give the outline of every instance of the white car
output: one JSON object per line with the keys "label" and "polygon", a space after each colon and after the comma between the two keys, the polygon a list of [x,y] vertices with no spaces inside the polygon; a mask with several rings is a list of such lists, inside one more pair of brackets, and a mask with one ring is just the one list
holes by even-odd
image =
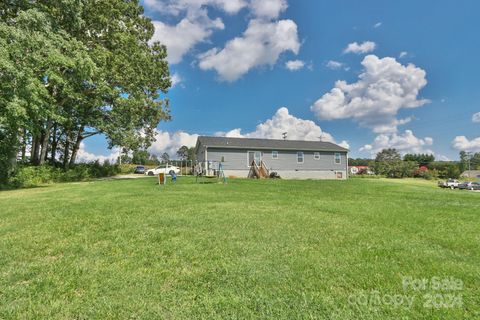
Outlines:
{"label": "white car", "polygon": [[180,168],[175,166],[167,165],[162,165],[164,166],[155,167],[157,168],[147,170],[145,171],[145,175],[152,176],[162,173],[169,175],[173,172],[176,174],[177,174],[180,172]]}
{"label": "white car", "polygon": [[448,180],[444,182],[440,181],[438,182],[438,186],[444,188],[449,188],[453,190],[453,189],[458,188],[458,187],[460,183],[458,180],[454,179],[448,179]]}

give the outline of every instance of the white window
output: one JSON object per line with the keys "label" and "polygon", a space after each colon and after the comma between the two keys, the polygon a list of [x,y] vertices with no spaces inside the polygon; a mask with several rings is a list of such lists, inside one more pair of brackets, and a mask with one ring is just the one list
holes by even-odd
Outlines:
{"label": "white window", "polygon": [[272,159],[278,159],[278,151],[272,151]]}
{"label": "white window", "polygon": [[341,154],[339,153],[335,153],[334,157],[335,159],[335,164],[341,164]]}
{"label": "white window", "polygon": [[314,155],[314,159],[316,160],[320,160],[320,153],[319,152],[315,152]]}
{"label": "white window", "polygon": [[304,163],[304,153],[302,152],[297,152],[297,163]]}

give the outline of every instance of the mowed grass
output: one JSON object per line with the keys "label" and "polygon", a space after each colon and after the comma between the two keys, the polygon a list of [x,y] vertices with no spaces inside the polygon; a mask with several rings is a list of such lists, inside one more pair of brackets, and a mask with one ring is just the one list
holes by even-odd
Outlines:
{"label": "mowed grass", "polygon": [[[480,193],[442,190],[432,183],[409,180],[352,179],[347,181],[229,180],[228,184],[196,184],[192,178],[179,177],[178,184],[159,187],[154,178],[62,184],[0,193],[0,319],[247,319],[251,318],[300,319],[473,319],[480,317]],[[459,291],[414,290],[402,287],[402,276],[417,279],[437,277],[461,279],[463,286]],[[438,294],[445,299],[444,307],[426,308],[424,294]],[[413,305],[393,305],[388,298],[395,295],[413,297]],[[356,297],[377,295],[383,300],[360,304]],[[460,295],[462,304],[449,305],[447,294]]]}

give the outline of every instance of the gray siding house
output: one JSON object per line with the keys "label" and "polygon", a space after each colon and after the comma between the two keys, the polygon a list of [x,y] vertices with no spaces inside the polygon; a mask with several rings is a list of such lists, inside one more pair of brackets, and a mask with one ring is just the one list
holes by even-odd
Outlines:
{"label": "gray siding house", "polygon": [[252,161],[259,163],[263,161],[270,172],[275,171],[283,178],[304,179],[346,179],[348,175],[348,150],[333,143],[318,141],[307,141],[237,138],[201,136],[197,140],[195,151],[198,162],[222,162],[224,171],[227,176],[247,177]]}

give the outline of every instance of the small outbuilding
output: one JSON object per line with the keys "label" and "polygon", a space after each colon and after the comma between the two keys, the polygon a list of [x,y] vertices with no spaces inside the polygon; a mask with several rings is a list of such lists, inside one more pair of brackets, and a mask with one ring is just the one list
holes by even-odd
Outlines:
{"label": "small outbuilding", "polygon": [[348,149],[342,147],[331,142],[315,141],[285,140],[244,138],[201,136],[197,139],[195,150],[197,159],[200,163],[221,162],[226,176],[248,177],[253,162],[268,169],[269,173],[276,172],[281,178],[308,179],[346,179],[348,175]]}

